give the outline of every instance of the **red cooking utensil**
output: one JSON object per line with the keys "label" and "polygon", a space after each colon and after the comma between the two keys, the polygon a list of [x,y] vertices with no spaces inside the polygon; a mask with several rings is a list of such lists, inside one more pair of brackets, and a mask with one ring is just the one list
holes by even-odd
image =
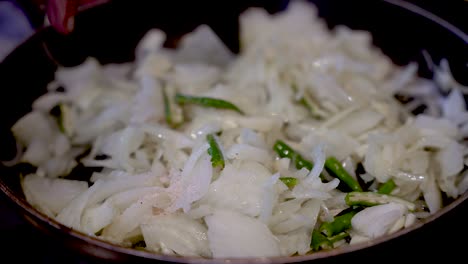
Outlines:
{"label": "red cooking utensil", "polygon": [[73,30],[74,26],[74,18],[77,13],[87,9],[111,1],[109,0],[32,0],[33,3],[40,12],[44,13],[51,26],[55,28],[59,32],[64,34],[68,34]]}

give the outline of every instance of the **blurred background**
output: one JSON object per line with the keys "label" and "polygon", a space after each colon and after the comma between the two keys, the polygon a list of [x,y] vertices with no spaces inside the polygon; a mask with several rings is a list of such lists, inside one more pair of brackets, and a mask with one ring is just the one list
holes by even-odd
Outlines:
{"label": "blurred background", "polygon": [[[52,243],[45,237],[19,217],[4,197],[0,194],[0,247],[2,254],[2,259],[14,259],[15,262],[28,263],[90,263],[90,261],[69,251],[64,248],[60,248],[60,244]],[[50,23],[56,24],[58,31],[67,29],[67,23],[63,21],[65,15],[60,12],[60,4],[71,0],[53,0],[56,9],[48,12],[56,16],[51,19],[47,19],[47,0],[8,0],[10,1],[0,0],[0,62],[16,47],[39,30]],[[458,28],[463,32],[468,33],[468,0],[407,0],[408,3],[412,3],[429,11],[450,24]],[[230,1],[218,1],[214,8],[220,12],[218,17],[228,24],[231,23],[232,33],[236,35],[236,25],[231,18],[250,5],[257,5],[266,7],[271,13],[280,10],[286,6],[288,1],[259,0],[255,1],[240,0],[231,6]],[[205,2],[191,2],[190,6],[202,11],[198,21],[209,22],[203,20],[203,13],[210,9]],[[322,12],[327,12],[326,8],[332,6],[325,0],[316,0],[311,2],[321,3],[325,8]],[[176,1],[171,1],[169,5],[175,8],[188,2]],[[127,4],[138,5],[138,1],[128,0]],[[439,241],[436,243],[457,243],[454,241]],[[448,227],[449,232],[456,232],[455,227]],[[155,7],[163,1],[154,1]],[[428,256],[425,260],[430,260],[430,254],[422,254]],[[189,30],[189,28],[182,28],[181,31]],[[223,36],[228,39],[234,36]],[[123,9],[126,5],[118,5]],[[230,47],[234,50],[239,47]],[[82,2],[90,2],[89,0],[85,0]],[[133,7],[133,11],[139,9]],[[49,7],[53,5],[49,3]]]}
{"label": "blurred background", "polygon": [[21,42],[33,34],[34,31],[28,19],[20,8],[16,4],[14,1],[0,1],[0,61],[12,50]]}
{"label": "blurred background", "polygon": [[[137,9],[144,2],[124,0],[0,0],[0,61],[20,43],[30,36],[37,30],[51,24],[59,31],[68,31],[67,26],[72,26],[68,20],[73,17],[73,14],[87,8],[110,1],[121,2],[115,8],[125,8],[130,5],[129,12],[144,12],[147,10]],[[214,5],[214,9],[220,14],[216,16],[226,24],[232,23],[233,33],[236,29],[232,18],[249,6],[263,6],[270,12],[275,12],[284,8],[289,0],[238,0],[233,2],[229,1],[200,1],[196,2],[188,1],[156,1],[149,5],[157,9],[159,5],[169,9],[179,9],[182,16],[191,10],[201,11],[198,17],[192,15],[193,21],[209,23],[211,21],[203,21],[203,17]],[[432,13],[463,31],[468,33],[468,0],[407,0],[399,2],[405,2],[416,5]],[[334,8],[332,4],[341,0],[310,0],[324,7]],[[189,27],[180,30],[189,31]],[[229,39],[233,36],[223,36]],[[238,47],[231,47],[234,51]],[[320,11],[326,13],[327,9]]]}

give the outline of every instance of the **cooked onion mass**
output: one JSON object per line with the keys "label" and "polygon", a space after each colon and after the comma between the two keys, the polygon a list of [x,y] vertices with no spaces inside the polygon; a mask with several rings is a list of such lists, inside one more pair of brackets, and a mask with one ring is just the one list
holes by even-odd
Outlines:
{"label": "cooked onion mass", "polygon": [[[22,185],[27,201],[40,211],[68,227],[110,242],[162,254],[208,257],[262,257],[302,255],[367,241],[408,227],[435,213],[446,205],[446,200],[456,198],[468,190],[468,177],[465,169],[467,148],[463,140],[468,136],[468,115],[463,95],[468,90],[453,79],[446,61],[442,60],[437,66],[433,80],[417,77],[417,64],[397,66],[373,44],[370,33],[339,26],[331,30],[318,17],[313,5],[293,0],[284,12],[272,15],[261,9],[251,8],[241,15],[241,54],[231,54],[209,27],[203,25],[184,37],[177,49],[164,48],[165,34],[157,29],[150,30],[135,49],[135,62],[101,65],[94,57],[75,67],[60,67],[46,93],[34,102],[32,111],[20,119],[11,129],[24,150],[18,162],[30,163],[38,169],[22,178]],[[89,180],[74,180],[67,177],[77,165],[95,169]],[[417,115],[412,111],[422,106],[426,109]],[[411,98],[403,103],[396,98]]]}

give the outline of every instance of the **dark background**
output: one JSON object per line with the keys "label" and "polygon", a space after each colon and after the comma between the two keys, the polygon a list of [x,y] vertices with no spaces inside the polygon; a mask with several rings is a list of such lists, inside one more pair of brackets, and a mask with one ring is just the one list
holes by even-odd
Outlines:
{"label": "dark background", "polygon": [[[468,236],[467,217],[467,207],[466,202],[457,213],[449,214],[450,218],[433,224],[434,229],[418,236],[405,238],[408,246],[402,252],[388,251],[380,246],[375,252],[358,256],[360,263],[386,263],[411,260],[420,263],[431,261],[435,258],[441,257],[446,261],[459,261],[463,264],[467,262],[465,241]],[[61,246],[60,241],[51,240],[25,222],[15,211],[13,205],[0,194],[0,263],[90,263],[90,261]],[[184,23],[178,23],[179,27],[174,31],[176,36],[192,29],[194,24],[201,23],[210,23],[214,24],[220,21],[224,21],[223,25],[232,30],[219,30],[225,35],[221,36],[231,44],[236,30],[235,15],[250,5],[256,5],[265,6],[270,12],[274,12],[284,7],[286,1],[248,1],[242,0],[233,4],[228,1],[220,1],[216,4],[202,1],[175,1],[165,2],[164,7],[173,10],[179,10],[182,15],[174,18],[189,17],[193,19]],[[468,2],[463,0],[420,0],[407,2],[414,3],[428,10],[468,33]],[[341,1],[316,0],[323,8],[320,14],[325,15],[333,11],[336,18],[347,16],[361,16],[369,11],[362,9],[353,14],[348,13],[353,9],[342,9],[337,12],[334,8],[334,4]],[[42,13],[29,1],[19,0],[15,3],[23,9],[29,18],[33,27],[39,29],[43,20]],[[118,1],[120,8],[124,9],[127,2],[138,5],[139,1]],[[136,7],[131,7],[128,11],[139,12],[151,12],[151,10],[140,10]],[[96,27],[102,29],[108,26],[104,16],[101,25]],[[218,13],[214,19],[206,14],[213,12],[214,7]],[[125,19],[137,19],[137,17],[123,17],[121,27],[125,24]],[[466,54],[460,54],[460,58],[466,63]],[[459,241],[453,240],[454,234],[458,234]],[[410,43],[408,49],[397,51],[403,53],[411,49]],[[235,52],[238,47],[234,44],[230,46]],[[359,18],[357,18],[354,26],[359,27]],[[406,58],[396,62],[405,63]],[[424,248],[419,247],[418,244],[425,244]],[[165,26],[170,27],[170,19]],[[96,44],[95,49],[103,48]],[[340,19],[330,21],[338,23]],[[350,7],[353,1],[348,0]],[[109,59],[113,54],[109,51]],[[390,243],[399,243],[400,240]],[[200,14],[191,16],[187,14]],[[449,234],[450,238],[444,240]],[[341,261],[347,261],[343,257]],[[466,68],[462,71],[466,73]]]}

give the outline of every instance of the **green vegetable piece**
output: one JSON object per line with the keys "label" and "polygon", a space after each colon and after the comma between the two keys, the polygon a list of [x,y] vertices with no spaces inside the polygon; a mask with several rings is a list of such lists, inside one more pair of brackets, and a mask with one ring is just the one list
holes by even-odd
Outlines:
{"label": "green vegetable piece", "polygon": [[[305,159],[299,154],[284,142],[278,139],[273,146],[274,151],[282,158],[289,158],[295,165],[297,169],[307,168],[310,171],[313,167],[313,163]],[[348,173],[342,166],[338,160],[334,157],[328,157],[325,163],[325,167],[330,173],[334,175],[342,181],[346,183],[353,191],[362,191],[362,189],[358,182],[348,174]],[[322,180],[325,178],[321,175]]]}
{"label": "green vegetable piece", "polygon": [[303,97],[297,102],[303,106],[312,114],[314,113],[314,109],[310,102],[309,102]]}
{"label": "green vegetable piece", "polygon": [[132,247],[132,248],[136,249],[143,250],[146,248],[146,244],[144,240],[140,240],[142,241],[139,241],[133,244]]}
{"label": "green vegetable piece", "polygon": [[103,228],[98,231],[96,232],[95,233],[96,236],[101,236],[103,231]]}
{"label": "green vegetable piece", "polygon": [[288,145],[284,142],[281,140],[277,140],[274,145],[273,147],[274,151],[278,154],[279,157],[284,158],[289,158],[295,165],[296,169],[300,169],[305,168],[309,170],[310,171],[313,167],[313,163],[305,159]]}
{"label": "green vegetable piece", "polygon": [[325,163],[325,167],[330,174],[334,175],[339,179],[349,186],[353,191],[362,191],[362,189],[358,182],[344,169],[339,161],[334,157],[330,157],[328,158],[327,158]]}
{"label": "green vegetable piece", "polygon": [[319,231],[317,230],[313,230],[312,234],[311,243],[311,247],[314,251],[318,251],[321,249],[332,249],[333,247],[333,243]]}
{"label": "green vegetable piece", "polygon": [[389,179],[389,180],[380,186],[378,190],[378,193],[383,194],[390,194],[396,187],[396,186],[395,182],[391,179]]}
{"label": "green vegetable piece", "polygon": [[[297,102],[305,108],[306,108],[311,116],[318,119],[322,119],[321,118],[318,114],[317,116],[316,110],[310,98],[305,94],[303,94],[303,96],[298,99]],[[291,87],[294,92],[295,93],[299,92],[298,91],[297,85],[293,83]]]}
{"label": "green vegetable piece", "polygon": [[338,234],[329,238],[329,241],[333,244],[341,240],[345,239],[350,236],[349,233],[345,232],[342,232]]}
{"label": "green vegetable piece", "polygon": [[60,132],[64,133],[65,134],[66,132],[64,124],[65,120],[64,113],[66,110],[65,111],[65,106],[62,104],[59,105],[61,114],[59,116],[57,120]]}
{"label": "green vegetable piece", "polygon": [[287,144],[280,140],[277,140],[274,145],[273,148],[276,153],[282,158],[286,158],[293,159],[297,155],[294,150],[287,145]]}
{"label": "green vegetable piece", "polygon": [[173,128],[176,128],[182,124],[184,120],[183,114],[178,112],[176,107],[172,101],[171,101],[169,96],[165,88],[163,88],[162,91],[163,100],[164,106],[165,120],[167,124]]}
{"label": "green vegetable piece", "polygon": [[65,108],[67,107],[62,103],[61,103],[57,105],[50,110],[50,116],[51,114],[54,118],[58,126],[60,132],[64,134],[68,134],[65,132],[67,132],[65,128],[65,119],[66,111],[69,110]]}
{"label": "green vegetable piece", "polygon": [[289,188],[291,189],[295,187],[297,184],[297,178],[291,177],[280,177],[279,179]]}
{"label": "green vegetable piece", "polygon": [[225,165],[225,161],[222,153],[214,135],[212,134],[208,134],[207,136],[207,140],[209,144],[208,153],[211,157],[211,162],[213,167],[217,167],[219,166],[223,169]]}
{"label": "green vegetable piece", "polygon": [[207,97],[199,97],[187,95],[180,94],[176,94],[175,99],[176,103],[181,104],[194,104],[206,107],[210,107],[220,109],[226,109],[235,111],[239,113],[240,114],[244,114],[237,106],[227,101],[220,99],[213,98]]}
{"label": "green vegetable piece", "polygon": [[415,210],[416,206],[415,204],[395,196],[394,196],[372,192],[349,192],[345,197],[345,201],[347,205],[352,206],[372,206],[389,203],[391,202],[398,203],[405,205],[411,211]]}
{"label": "green vegetable piece", "polygon": [[173,125],[173,121],[172,116],[170,102],[166,92],[164,88],[163,87],[162,92],[164,105],[165,119],[167,124],[172,125]]}
{"label": "green vegetable piece", "polygon": [[329,238],[341,233],[342,232],[351,228],[351,220],[357,212],[358,211],[351,211],[345,214],[335,217],[332,222],[325,222],[319,227],[320,232],[327,236]]}
{"label": "green vegetable piece", "polygon": [[309,171],[312,170],[313,166],[313,163],[305,159],[301,156],[298,154],[296,157],[295,162],[296,168],[299,169],[305,168],[309,170]]}

